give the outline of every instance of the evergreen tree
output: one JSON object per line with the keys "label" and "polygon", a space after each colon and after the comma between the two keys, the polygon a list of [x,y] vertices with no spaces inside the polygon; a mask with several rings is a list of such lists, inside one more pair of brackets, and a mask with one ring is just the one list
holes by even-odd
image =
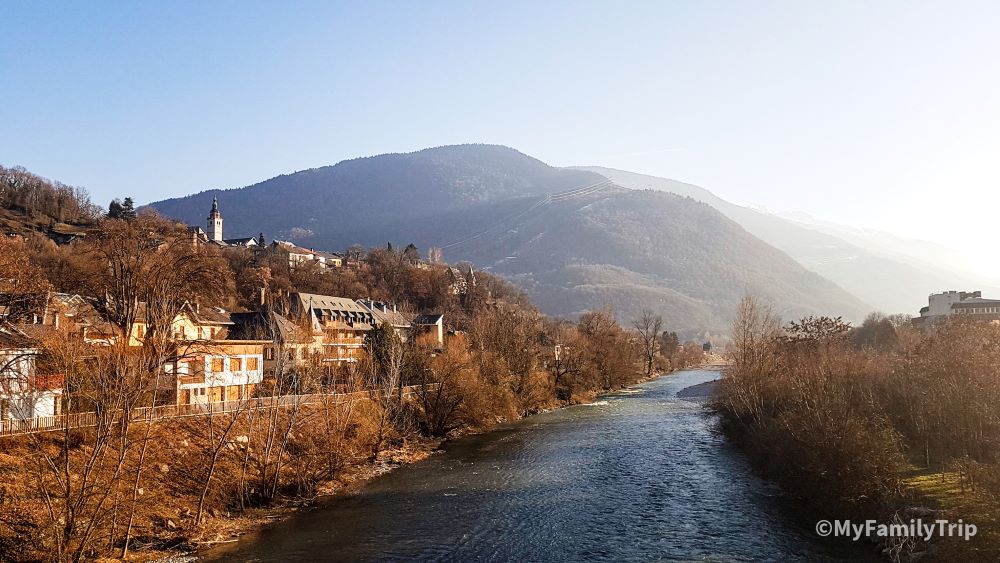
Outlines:
{"label": "evergreen tree", "polygon": [[410,263],[415,264],[420,261],[420,255],[419,251],[416,246],[411,242],[404,250],[403,255]]}
{"label": "evergreen tree", "polygon": [[107,217],[112,219],[131,220],[136,217],[136,212],[134,206],[134,202],[131,197],[127,197],[122,200],[117,198],[112,201],[109,206]]}
{"label": "evergreen tree", "polygon": [[117,198],[110,203],[107,215],[108,218],[115,219],[124,219],[123,203]]}
{"label": "evergreen tree", "polygon": [[136,216],[136,212],[134,208],[134,203],[132,197],[125,197],[121,205],[123,218],[127,220],[133,220]]}

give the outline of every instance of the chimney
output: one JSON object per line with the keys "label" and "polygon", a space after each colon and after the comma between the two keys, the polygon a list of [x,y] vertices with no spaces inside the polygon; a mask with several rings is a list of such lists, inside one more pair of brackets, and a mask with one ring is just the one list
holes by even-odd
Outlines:
{"label": "chimney", "polygon": [[263,308],[265,305],[265,288],[261,286],[260,291],[260,306]]}

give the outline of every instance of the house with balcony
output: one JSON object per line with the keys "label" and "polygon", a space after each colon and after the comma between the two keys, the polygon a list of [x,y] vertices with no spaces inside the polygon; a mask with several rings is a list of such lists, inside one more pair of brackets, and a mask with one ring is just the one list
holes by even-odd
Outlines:
{"label": "house with balcony", "polygon": [[413,315],[399,310],[396,305],[370,299],[360,299],[356,301],[371,313],[376,325],[381,325],[386,324],[392,327],[400,339],[405,342],[410,340],[412,336],[412,325]]}
{"label": "house with balcony", "polygon": [[310,328],[314,335],[321,337],[322,361],[327,363],[356,362],[363,357],[365,336],[376,324],[375,317],[369,309],[351,299],[347,298],[305,293],[293,293],[289,295],[286,314],[290,319]]}
{"label": "house with balcony", "polygon": [[[158,388],[166,401],[179,405],[193,405],[209,403],[241,401],[253,397],[257,386],[264,380],[264,348],[268,341],[260,338],[236,338],[231,333],[236,324],[231,313],[216,307],[204,307],[194,303],[186,303],[170,324],[170,340],[174,346],[174,355],[164,366],[165,376]],[[140,313],[131,336],[133,345],[141,347],[146,328],[145,316]]]}
{"label": "house with balcony", "polygon": [[166,387],[174,392],[176,405],[194,405],[210,403],[238,402],[254,397],[256,387],[264,380],[264,341],[216,341],[194,343],[186,348],[184,355],[173,360],[165,366],[167,377]]}
{"label": "house with balcony", "polygon": [[32,419],[57,416],[62,413],[63,377],[56,375],[42,375],[37,372],[36,360],[40,352],[39,344],[9,324],[3,322],[0,326],[0,427]]}

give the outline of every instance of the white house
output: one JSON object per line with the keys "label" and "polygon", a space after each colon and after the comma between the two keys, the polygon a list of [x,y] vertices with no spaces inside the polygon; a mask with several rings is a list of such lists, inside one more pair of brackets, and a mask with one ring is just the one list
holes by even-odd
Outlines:
{"label": "white house", "polygon": [[300,247],[289,241],[276,240],[271,244],[271,248],[288,254],[289,266],[293,268],[313,262],[317,263],[321,266],[329,269],[342,267],[344,258],[337,254],[314,250]]}
{"label": "white house", "polygon": [[41,376],[36,373],[36,359],[39,353],[38,344],[19,331],[8,325],[0,325],[0,422],[55,416],[61,414],[62,378],[58,376]]}

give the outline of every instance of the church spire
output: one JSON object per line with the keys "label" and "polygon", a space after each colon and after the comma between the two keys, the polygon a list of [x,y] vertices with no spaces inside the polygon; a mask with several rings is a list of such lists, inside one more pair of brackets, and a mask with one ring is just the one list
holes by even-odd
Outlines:
{"label": "church spire", "polygon": [[207,220],[207,235],[209,240],[223,242],[223,220],[219,210],[217,198],[213,196],[213,201],[211,210]]}

